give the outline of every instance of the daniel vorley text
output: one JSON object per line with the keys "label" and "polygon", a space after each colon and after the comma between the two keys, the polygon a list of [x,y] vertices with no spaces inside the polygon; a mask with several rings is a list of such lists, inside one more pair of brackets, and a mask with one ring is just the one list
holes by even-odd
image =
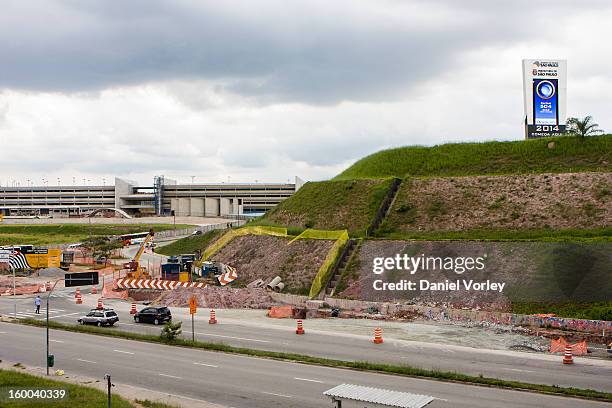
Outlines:
{"label": "daniel vorley text", "polygon": [[373,288],[378,291],[412,291],[416,290],[427,291],[458,291],[462,290],[485,291],[497,291],[501,293],[505,287],[505,283],[497,282],[492,282],[489,280],[480,282],[472,280],[458,280],[452,281],[446,280],[443,282],[432,282],[422,279],[417,281],[407,280],[401,280],[397,282],[384,282],[381,280],[375,280],[373,283]]}

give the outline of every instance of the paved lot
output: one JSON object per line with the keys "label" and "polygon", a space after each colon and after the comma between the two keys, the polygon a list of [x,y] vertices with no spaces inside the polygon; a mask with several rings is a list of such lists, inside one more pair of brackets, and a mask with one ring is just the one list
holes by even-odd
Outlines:
{"label": "paved lot", "polygon": [[[179,395],[196,400],[203,400],[231,407],[313,407],[330,406],[330,402],[321,393],[341,383],[349,383],[430,395],[437,399],[427,407],[467,407],[474,408],[509,407],[557,408],[562,407],[610,407],[605,403],[473,386],[307,365],[153,344],[51,330],[52,352],[56,357],[56,366],[67,372],[101,379],[107,372],[111,373],[115,382]],[[44,362],[44,329],[0,323],[0,359],[10,359],[28,365],[39,365]]]}
{"label": "paved lot", "polygon": [[[536,383],[597,389],[603,391],[612,392],[612,361],[595,359],[575,358],[576,364],[569,366],[561,365],[561,356],[541,353],[529,353],[506,350],[493,350],[423,341],[421,333],[418,340],[407,340],[405,335],[394,334],[395,323],[360,320],[336,320],[337,326],[331,320],[313,319],[305,321],[306,334],[300,337],[295,334],[295,321],[264,318],[264,311],[240,310],[217,310],[218,325],[208,325],[208,309],[201,308],[196,316],[195,325],[196,338],[200,340],[267,350],[291,352],[345,360],[382,362],[449,371]],[[60,291],[52,301],[50,309],[52,319],[64,323],[75,323],[78,316],[96,305],[97,296],[85,294],[84,305],[76,305],[69,289]],[[129,313],[130,303],[110,299],[105,304],[116,309],[121,319],[117,326],[107,330],[120,330],[158,334],[162,328],[152,325],[135,323]],[[174,319],[184,321],[184,336],[191,338],[191,324],[187,308],[172,308]],[[383,326],[384,344],[375,346],[372,341],[372,323]],[[22,317],[32,316],[32,299],[20,299],[18,309]],[[0,313],[10,315],[13,310],[11,298],[1,297],[0,302]],[[352,323],[356,326],[350,331],[344,327]]]}

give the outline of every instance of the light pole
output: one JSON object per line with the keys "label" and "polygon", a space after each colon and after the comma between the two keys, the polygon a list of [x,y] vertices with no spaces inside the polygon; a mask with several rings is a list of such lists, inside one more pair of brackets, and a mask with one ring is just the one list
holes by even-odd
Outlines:
{"label": "light pole", "polygon": [[14,319],[17,319],[17,311],[16,292],[16,268],[13,268],[13,293],[14,313]]}
{"label": "light pole", "polygon": [[49,299],[57,283],[64,280],[64,278],[58,278],[54,283],[46,298],[46,374],[49,375]]}

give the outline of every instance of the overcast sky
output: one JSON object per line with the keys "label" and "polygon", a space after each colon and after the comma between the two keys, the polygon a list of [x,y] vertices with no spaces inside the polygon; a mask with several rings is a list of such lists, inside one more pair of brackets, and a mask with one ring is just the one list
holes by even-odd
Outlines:
{"label": "overcast sky", "polygon": [[612,130],[612,24],[612,1],[562,1],[549,2],[472,0],[272,1],[78,1],[7,1],[0,2],[0,183],[4,186],[14,182],[41,184],[43,176],[52,184],[72,184],[112,182],[115,174],[151,185],[153,176],[160,174],[186,182],[218,182],[287,181],[296,175],[309,180],[330,178],[360,157],[387,147],[462,141],[523,139],[523,112],[521,66],[522,58],[559,58],[568,60],[568,113],[571,117],[591,114],[604,130]]}

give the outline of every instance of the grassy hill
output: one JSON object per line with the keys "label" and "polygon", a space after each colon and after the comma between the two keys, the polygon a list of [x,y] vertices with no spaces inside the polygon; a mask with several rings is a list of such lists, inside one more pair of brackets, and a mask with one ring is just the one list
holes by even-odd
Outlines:
{"label": "grassy hill", "polygon": [[[538,139],[523,141],[445,144],[432,147],[410,146],[381,151],[368,156],[358,161],[335,178],[335,180],[415,176],[452,176],[498,174],[551,173],[590,171],[612,171],[612,134],[587,138],[583,141],[575,137],[563,137],[551,139]],[[554,149],[548,146],[549,142],[554,142]]]}
{"label": "grassy hill", "polygon": [[412,237],[416,234],[428,233],[471,232],[479,234],[488,231],[499,237],[505,235],[499,231],[541,231],[544,238],[565,231],[564,235],[582,235],[579,230],[599,230],[599,236],[607,235],[609,240],[612,213],[609,209],[612,204],[612,173],[554,173],[501,176],[434,177],[404,179],[394,203],[379,233],[399,238]]}
{"label": "grassy hill", "polygon": [[352,235],[363,235],[371,223],[381,202],[387,193],[392,183],[392,179],[370,179],[366,180],[337,180],[307,183],[295,194],[270,211],[261,222],[290,227],[328,229],[348,229]]}
{"label": "grassy hill", "polygon": [[212,230],[205,233],[180,239],[169,244],[156,248],[155,252],[166,256],[185,254],[192,254],[199,250],[203,250],[205,248],[212,242],[225,232],[224,230]]}
{"label": "grassy hill", "polygon": [[[43,245],[81,242],[91,234],[93,236],[100,236],[117,235],[144,232],[151,230],[159,231],[172,230],[175,226],[171,224],[94,224],[90,226],[89,224],[60,224],[38,225],[12,224],[4,224],[0,226],[0,245],[13,245],[20,244]],[[183,225],[179,224],[175,228],[182,229],[192,227],[189,225]]]}

